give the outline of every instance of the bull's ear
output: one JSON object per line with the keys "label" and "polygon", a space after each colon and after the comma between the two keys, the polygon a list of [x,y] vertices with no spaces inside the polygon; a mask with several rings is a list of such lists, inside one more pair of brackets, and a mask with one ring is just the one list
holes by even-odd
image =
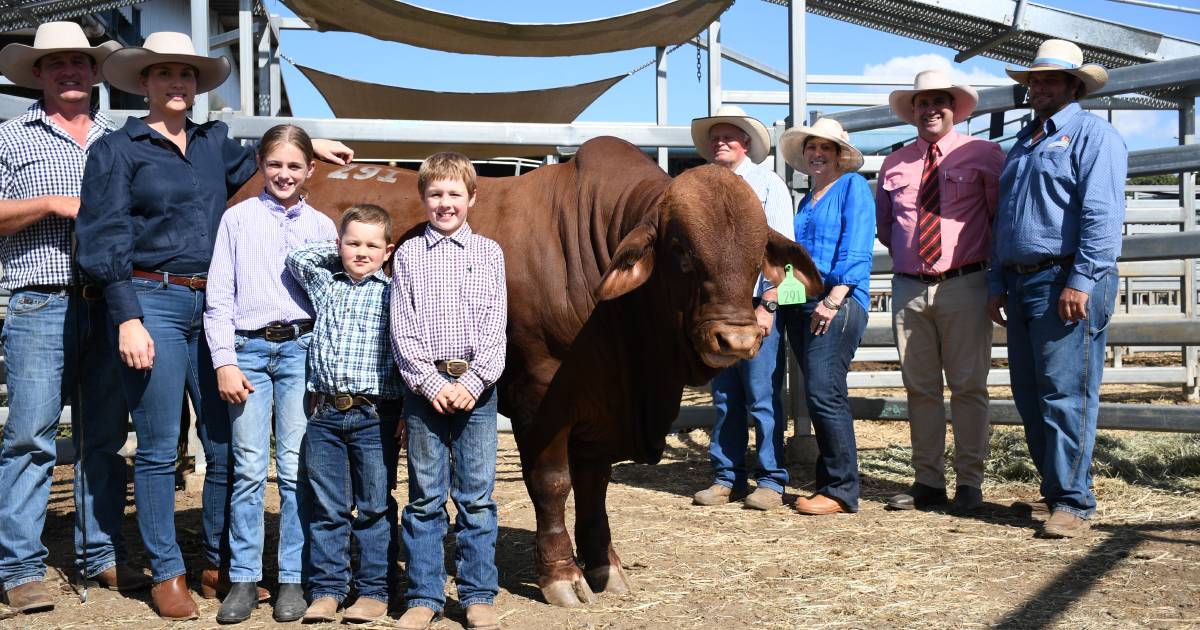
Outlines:
{"label": "bull's ear", "polygon": [[793,265],[793,273],[804,286],[808,295],[819,296],[823,291],[821,276],[819,271],[806,250],[801,246],[774,230],[770,230],[764,258],[762,272],[771,283],[777,286],[783,281],[785,264]]}
{"label": "bull's ear", "polygon": [[654,247],[656,236],[656,227],[649,223],[641,223],[622,239],[595,294],[597,301],[613,299],[632,291],[647,281],[653,270],[655,260]]}

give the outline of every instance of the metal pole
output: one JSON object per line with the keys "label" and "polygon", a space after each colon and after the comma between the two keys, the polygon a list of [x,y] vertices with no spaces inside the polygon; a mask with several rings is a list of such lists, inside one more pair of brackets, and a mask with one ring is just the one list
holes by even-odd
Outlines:
{"label": "metal pole", "polygon": [[[667,97],[668,90],[667,73],[667,49],[661,46],[656,48],[656,124],[661,125],[668,125]],[[660,146],[657,151],[658,165],[666,172],[668,171],[668,148]]]}
{"label": "metal pole", "polygon": [[[197,55],[205,56],[209,55],[209,0],[191,0],[190,5],[192,38],[194,47]],[[209,100],[207,92],[195,96],[192,112],[192,116],[195,121],[200,123],[207,122],[209,115]]]}
{"label": "metal pole", "polygon": [[[1191,172],[1181,172],[1179,184],[1180,201],[1184,216],[1181,228],[1184,231],[1197,231],[1195,174]],[[1183,347],[1184,364],[1187,380],[1184,386],[1184,394],[1188,401],[1193,402],[1200,401],[1200,365],[1197,346]],[[1195,318],[1197,314],[1197,292],[1196,259],[1187,259],[1182,280],[1183,298],[1181,302],[1186,318]],[[1179,144],[1184,145],[1196,145],[1196,107],[1194,98],[1181,99],[1179,113]]]}
{"label": "metal pole", "polygon": [[270,63],[272,30],[269,23],[270,16],[266,16],[267,22],[259,39],[257,49],[258,86],[257,101],[257,111],[259,116],[270,116],[271,96],[269,92],[270,82]]}
{"label": "metal pole", "polygon": [[253,30],[252,0],[239,0],[239,63],[240,109],[242,113],[249,116],[254,114],[254,78],[253,55],[254,51]]}
{"label": "metal pole", "polygon": [[709,97],[709,116],[714,115],[721,105],[721,58],[720,21],[714,21],[708,28],[708,61],[709,79],[708,83]]}

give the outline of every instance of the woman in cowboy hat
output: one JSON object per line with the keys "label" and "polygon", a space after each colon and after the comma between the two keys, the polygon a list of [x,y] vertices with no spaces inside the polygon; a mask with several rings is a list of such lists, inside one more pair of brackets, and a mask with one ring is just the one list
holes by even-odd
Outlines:
{"label": "woman in cowboy hat", "polygon": [[780,151],[789,165],[811,177],[810,191],[801,201],[794,221],[795,241],[807,249],[823,275],[824,295],[810,296],[807,303],[783,308],[791,347],[803,367],[806,401],[819,448],[815,492],[810,497],[797,499],[796,508],[801,514],[818,515],[858,511],[859,484],[854,429],[847,394],[847,372],[866,326],[869,282],[875,227],[873,198],[866,180],[856,172],[864,163],[862,153],[849,143],[847,134],[835,120],[825,118],[810,126],[800,126],[787,130],[779,140]]}
{"label": "woman in cowboy hat", "polygon": [[[150,33],[143,47],[125,48],[109,56],[102,70],[113,87],[144,96],[150,113],[144,118],[129,117],[124,127],[100,141],[92,148],[85,169],[78,223],[79,264],[105,291],[110,318],[117,331],[118,352],[123,363],[121,378],[138,439],[134,477],[139,527],[146,547],[155,584],[151,596],[160,616],[172,619],[196,618],[198,612],[185,584],[185,567],[174,529],[175,468],[184,385],[198,413],[197,430],[206,439],[205,541],[219,540],[223,532],[213,531],[216,512],[226,510],[230,428],[227,408],[218,396],[215,376],[202,325],[207,272],[218,226],[229,195],[256,172],[255,147],[238,145],[223,122],[194,123],[186,117],[196,94],[218,88],[231,72],[227,59],[196,55],[190,38],[181,32]],[[276,601],[276,620],[294,620],[303,614],[305,606],[298,569],[295,575],[280,575],[281,589]],[[319,157],[339,163],[353,153],[338,142],[313,142]],[[219,562],[208,549],[209,562]]]}

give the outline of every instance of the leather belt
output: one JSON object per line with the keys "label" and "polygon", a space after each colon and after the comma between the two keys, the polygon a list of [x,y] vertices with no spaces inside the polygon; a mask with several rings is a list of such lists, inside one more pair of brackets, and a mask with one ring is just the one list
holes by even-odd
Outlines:
{"label": "leather belt", "polygon": [[202,291],[206,289],[207,281],[207,277],[199,275],[175,275],[165,272],[151,272],[134,269],[131,276],[169,284],[188,287],[193,290]]}
{"label": "leather belt", "polygon": [[73,287],[69,285],[39,285],[28,285],[15,290],[18,291],[31,291],[41,293],[53,294],[62,293],[73,293]]}
{"label": "leather belt", "polygon": [[327,404],[342,412],[347,411],[355,407],[374,406],[385,411],[398,411],[400,399],[384,398],[369,395],[344,393],[334,394],[316,393],[316,404]]}
{"label": "leather belt", "polygon": [[897,272],[894,274],[919,281],[926,284],[934,284],[952,278],[966,275],[987,269],[987,263],[983,261],[967,264],[940,274],[926,274],[922,273],[914,274],[902,272]]}
{"label": "leather belt", "polygon": [[453,377],[460,377],[468,371],[470,366],[470,362],[459,359],[452,359],[450,360],[441,360],[435,362],[435,366],[438,371]]}
{"label": "leather belt", "polygon": [[273,342],[293,340],[313,330],[313,320],[298,320],[289,323],[277,322],[256,330],[240,331],[244,335],[250,337],[260,337]]}
{"label": "leather belt", "polygon": [[1074,254],[1070,254],[1065,256],[1049,258],[1043,260],[1036,263],[1026,264],[1017,264],[1005,266],[1007,270],[1013,271],[1019,274],[1028,274],[1038,272],[1060,264],[1071,262],[1074,258]]}

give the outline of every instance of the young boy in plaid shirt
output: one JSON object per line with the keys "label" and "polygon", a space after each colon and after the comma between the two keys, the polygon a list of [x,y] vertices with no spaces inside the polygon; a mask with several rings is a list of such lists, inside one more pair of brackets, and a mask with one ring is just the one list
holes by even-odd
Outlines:
{"label": "young boy in plaid shirt", "polygon": [[408,433],[409,504],[403,510],[402,534],[407,554],[407,610],[398,623],[401,629],[426,628],[445,604],[443,546],[447,523],[445,503],[448,493],[456,507],[456,582],[460,603],[466,610],[467,628],[492,629],[500,627],[493,603],[498,591],[495,551],[497,532],[497,509],[493,497],[497,444],[495,383],[503,370],[506,350],[506,291],[503,254],[496,243],[473,232],[465,219],[475,201],[476,175],[471,162],[462,154],[446,152],[428,157],[419,168],[418,185],[428,221],[422,233],[400,244],[395,257],[391,301],[391,335],[402,378],[414,394],[405,397],[404,412]]}
{"label": "young boy in plaid shirt", "polygon": [[351,531],[359,546],[359,563],[353,578],[358,598],[343,614],[343,621],[369,622],[386,615],[397,552],[394,535],[398,510],[389,490],[394,486],[399,436],[404,432],[399,412],[402,387],[391,353],[388,332],[389,277],[380,269],[392,252],[392,222],[386,210],[368,204],[350,207],[341,218],[338,241],[313,243],[291,252],[286,265],[308,292],[317,316],[308,357],[309,372],[308,388],[318,403],[308,425],[301,456],[313,496],[310,536],[311,573],[307,584],[312,603],[304,615],[305,622],[330,622],[348,592]]}

